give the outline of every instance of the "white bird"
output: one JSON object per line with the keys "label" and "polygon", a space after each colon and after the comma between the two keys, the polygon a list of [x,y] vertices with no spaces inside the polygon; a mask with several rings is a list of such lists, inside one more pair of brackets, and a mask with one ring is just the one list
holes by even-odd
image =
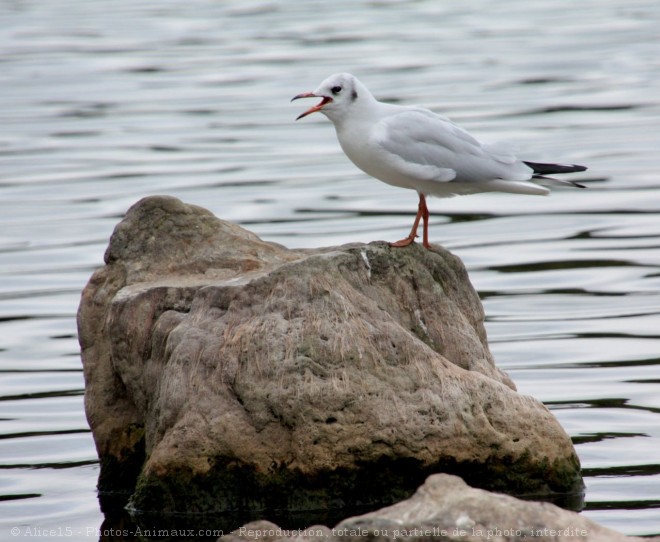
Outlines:
{"label": "white bird", "polygon": [[484,144],[447,118],[417,106],[402,106],[378,101],[356,77],[346,72],[329,76],[315,91],[298,94],[293,99],[320,97],[321,102],[299,115],[296,120],[315,112],[321,112],[333,122],[341,147],[350,160],[364,172],[390,185],[416,190],[419,196],[418,211],[410,234],[405,238],[389,245],[396,247],[407,246],[415,240],[420,220],[423,220],[423,245],[429,249],[427,196],[450,197],[455,195],[485,192],[504,192],[535,195],[547,195],[549,190],[530,181],[538,179],[585,188],[576,182],[547,178],[547,174],[569,173],[587,170],[585,166],[541,163],[521,161],[505,146]]}

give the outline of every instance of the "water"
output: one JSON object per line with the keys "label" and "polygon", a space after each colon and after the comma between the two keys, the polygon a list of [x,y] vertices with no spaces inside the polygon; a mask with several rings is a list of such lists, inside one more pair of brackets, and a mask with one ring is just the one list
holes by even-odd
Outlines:
{"label": "water", "polygon": [[9,0],[0,5],[0,371],[0,532],[28,536],[46,528],[74,540],[96,539],[103,522],[95,491],[98,463],[83,409],[83,382],[74,320],[81,289],[101,261],[110,232],[128,207],[146,194],[170,194],[248,227],[267,240],[298,248],[404,237],[416,212],[416,195],[375,182],[358,172],[341,153],[330,124],[318,115],[293,123],[306,104],[287,101],[337,70],[355,72],[380,99],[427,106],[448,115],[485,139],[516,141],[524,158],[589,164],[589,190],[557,190],[548,198],[490,194],[432,201],[431,240],[445,245],[463,259],[484,302],[491,349],[522,391],[545,401],[572,437],[585,470],[587,517],[629,534],[660,533],[660,157],[660,4],[652,0],[523,2],[347,1],[284,2],[202,1],[114,2]]}

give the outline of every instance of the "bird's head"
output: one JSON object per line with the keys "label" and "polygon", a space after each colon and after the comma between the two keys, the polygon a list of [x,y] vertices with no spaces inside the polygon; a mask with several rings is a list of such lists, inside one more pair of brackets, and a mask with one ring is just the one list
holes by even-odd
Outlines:
{"label": "bird's head", "polygon": [[312,92],[306,92],[296,95],[291,101],[303,98],[321,98],[320,102],[298,116],[296,121],[310,114],[318,111],[324,114],[331,120],[338,120],[348,113],[362,95],[368,94],[367,90],[353,75],[346,73],[339,73],[331,76],[324,80],[318,88]]}

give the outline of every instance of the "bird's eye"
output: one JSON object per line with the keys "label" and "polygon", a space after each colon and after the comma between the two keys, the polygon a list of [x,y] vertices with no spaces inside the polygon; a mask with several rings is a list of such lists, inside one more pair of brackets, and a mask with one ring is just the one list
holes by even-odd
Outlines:
{"label": "bird's eye", "polygon": [[339,94],[341,92],[342,88],[341,86],[335,86],[331,88],[331,92],[335,95]]}

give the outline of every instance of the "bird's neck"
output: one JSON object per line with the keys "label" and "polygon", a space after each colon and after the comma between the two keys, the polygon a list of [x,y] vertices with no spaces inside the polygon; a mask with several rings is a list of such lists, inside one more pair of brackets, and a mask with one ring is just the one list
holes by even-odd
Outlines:
{"label": "bird's neck", "polygon": [[378,119],[380,106],[384,105],[379,102],[371,95],[367,91],[358,97],[354,105],[338,114],[329,117],[335,126],[338,132],[346,128],[349,122],[352,130],[361,123],[369,124],[374,122]]}

